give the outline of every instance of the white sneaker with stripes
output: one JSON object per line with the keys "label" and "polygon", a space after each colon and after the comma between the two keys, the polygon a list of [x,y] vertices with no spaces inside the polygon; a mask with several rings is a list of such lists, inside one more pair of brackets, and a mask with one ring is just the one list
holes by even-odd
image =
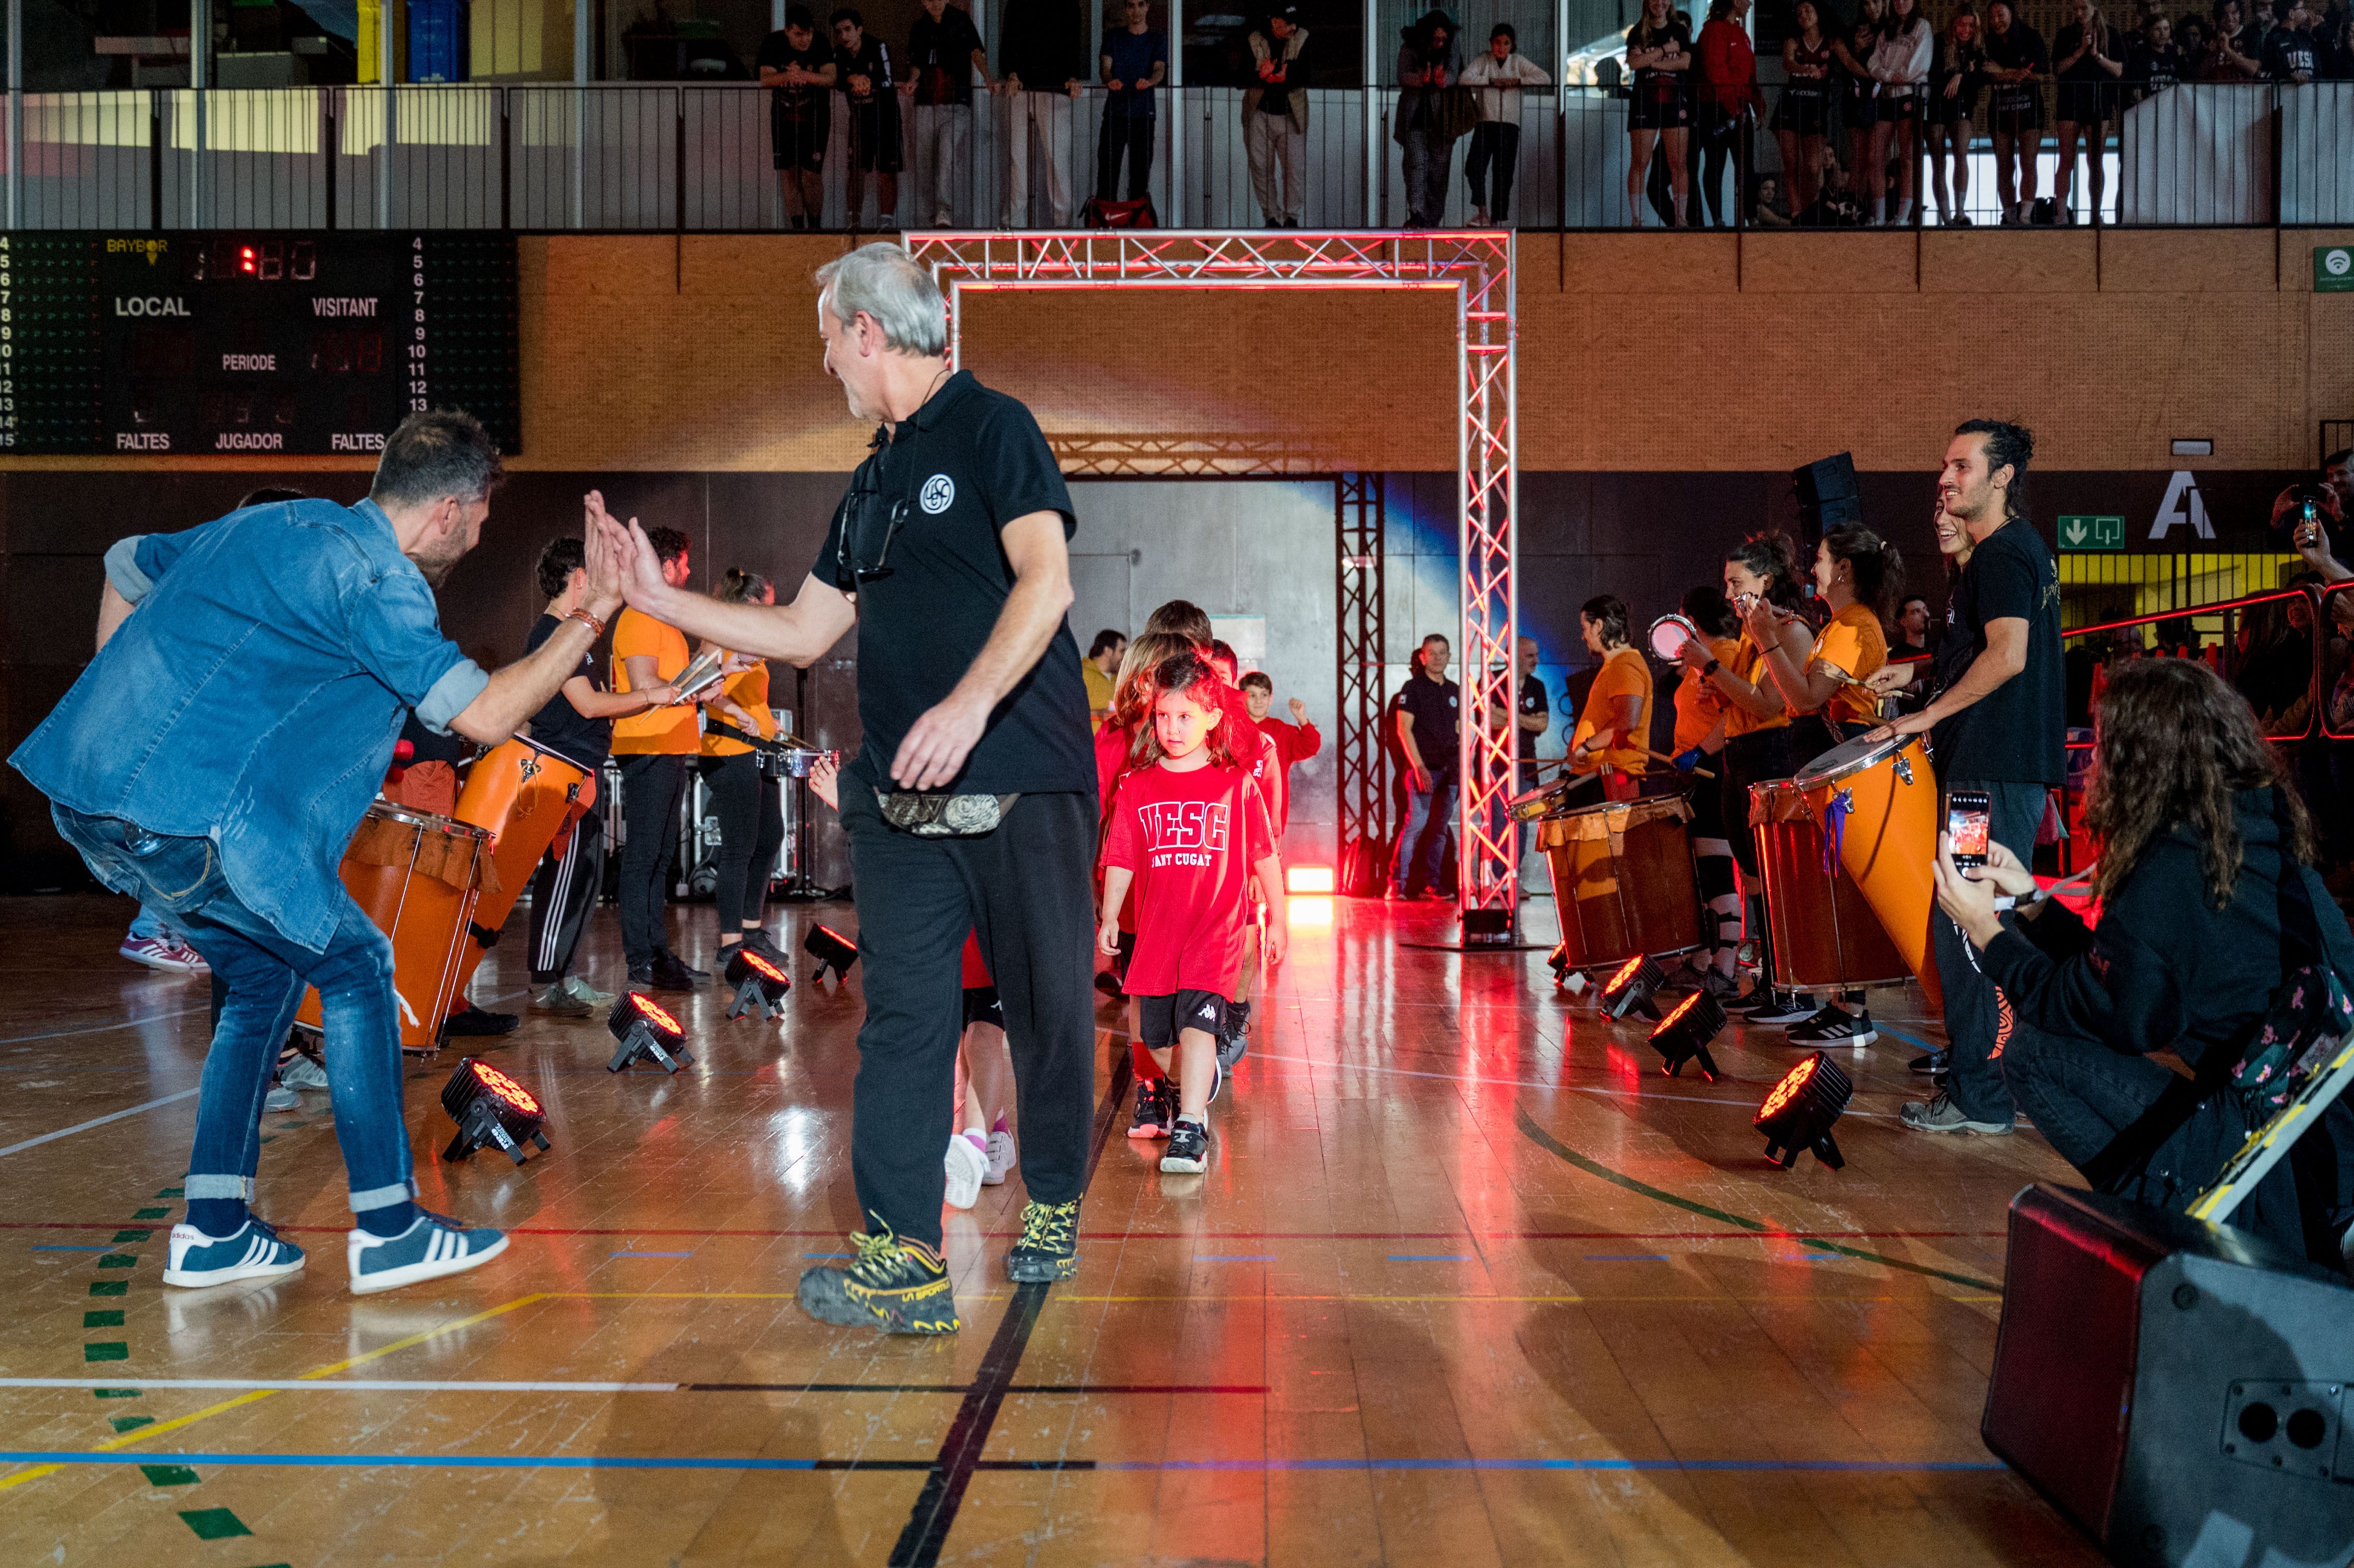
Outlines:
{"label": "white sneaker with stripes", "polygon": [[358,1228],[348,1233],[347,1258],[353,1293],[370,1294],[461,1272],[491,1260],[507,1248],[508,1240],[495,1229],[461,1227],[454,1221],[419,1210],[419,1217],[398,1237],[378,1237]]}
{"label": "white sneaker with stripes", "polygon": [[301,1270],[306,1258],[302,1250],[279,1239],[269,1224],[250,1216],[244,1225],[227,1238],[213,1238],[185,1221],[171,1229],[164,1283],[175,1287],[202,1287],[243,1280],[281,1277]]}

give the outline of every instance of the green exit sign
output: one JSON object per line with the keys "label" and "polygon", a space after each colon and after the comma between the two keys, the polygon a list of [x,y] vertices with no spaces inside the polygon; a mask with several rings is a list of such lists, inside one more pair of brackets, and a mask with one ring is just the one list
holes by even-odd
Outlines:
{"label": "green exit sign", "polygon": [[2119,515],[2095,515],[2062,514],[2057,520],[2059,543],[2063,550],[2123,550],[2125,539],[2125,519]]}
{"label": "green exit sign", "polygon": [[2316,246],[2314,253],[2314,284],[2316,291],[2354,291],[2354,246]]}

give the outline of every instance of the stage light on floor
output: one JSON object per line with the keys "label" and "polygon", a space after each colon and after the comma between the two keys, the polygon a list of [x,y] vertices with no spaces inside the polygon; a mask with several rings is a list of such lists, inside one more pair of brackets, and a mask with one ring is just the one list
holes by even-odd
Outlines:
{"label": "stage light on floor", "polygon": [[1657,1022],[1660,1016],[1652,998],[1665,983],[1667,976],[1649,956],[1639,954],[1626,961],[1603,987],[1597,999],[1605,1014],[1613,1019],[1623,1019],[1637,1011]]}
{"label": "stage light on floor", "polygon": [[456,1135],[440,1157],[448,1161],[466,1160],[476,1150],[495,1145],[520,1166],[527,1158],[522,1143],[529,1141],[544,1151],[551,1147],[543,1131],[546,1114],[535,1096],[505,1073],[472,1058],[461,1058],[441,1093],[441,1103],[458,1127]]}
{"label": "stage light on floor", "polygon": [[1771,1091],[1755,1117],[1754,1125],[1766,1135],[1766,1155],[1787,1170],[1795,1165],[1799,1150],[1811,1149],[1821,1162],[1838,1170],[1845,1164],[1830,1131],[1849,1103],[1853,1090],[1850,1079],[1825,1053],[1819,1051],[1791,1070]]}
{"label": "stage light on floor", "polygon": [[636,991],[625,991],[616,1002],[608,1021],[609,1030],[620,1044],[609,1065],[609,1072],[622,1073],[642,1057],[651,1057],[673,1075],[694,1059],[684,1048],[684,1026],[650,997]]}
{"label": "stage light on floor", "polygon": [[791,987],[790,977],[768,958],[739,942],[723,968],[723,977],[737,988],[736,996],[725,1017],[733,1020],[757,1011],[764,1021],[782,1014],[781,1001]]}
{"label": "stage light on floor", "polygon": [[1686,1061],[1696,1062],[1707,1080],[1715,1082],[1721,1075],[1707,1048],[1729,1021],[1719,1000],[1703,990],[1695,991],[1680,1002],[1652,1032],[1649,1043],[1662,1055],[1664,1075],[1678,1077]]}
{"label": "stage light on floor", "polygon": [[1286,870],[1286,889],[1288,893],[1330,895],[1336,891],[1335,869],[1328,865],[1302,865],[1288,866]]}
{"label": "stage light on floor", "polygon": [[1333,899],[1328,896],[1295,896],[1287,897],[1288,920],[1292,927],[1330,927],[1333,919]]}
{"label": "stage light on floor", "polygon": [[845,979],[858,954],[856,944],[822,924],[811,928],[803,942],[803,950],[818,961],[813,979],[822,982],[830,969],[838,980]]}

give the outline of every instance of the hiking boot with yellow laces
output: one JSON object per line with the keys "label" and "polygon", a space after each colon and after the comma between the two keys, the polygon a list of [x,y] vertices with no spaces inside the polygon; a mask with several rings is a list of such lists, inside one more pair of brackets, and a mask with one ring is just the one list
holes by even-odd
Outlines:
{"label": "hiking boot with yellow laces", "polygon": [[852,1235],[857,1256],[847,1267],[820,1266],[806,1270],[800,1278],[797,1295],[801,1307],[821,1320],[843,1326],[865,1326],[895,1333],[949,1333],[962,1327],[941,1255],[922,1244],[897,1237],[885,1225],[876,1233]]}
{"label": "hiking boot with yellow laces", "polygon": [[1022,1236],[1007,1255],[1009,1277],[1015,1283],[1045,1283],[1071,1278],[1076,1273],[1076,1228],[1079,1207],[1077,1199],[1056,1205],[1030,1201],[1023,1210]]}

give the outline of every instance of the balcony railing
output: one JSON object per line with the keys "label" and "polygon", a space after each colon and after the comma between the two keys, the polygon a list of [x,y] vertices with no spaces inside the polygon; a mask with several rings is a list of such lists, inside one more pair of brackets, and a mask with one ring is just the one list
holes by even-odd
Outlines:
{"label": "balcony railing", "polygon": [[[506,228],[542,231],[773,231],[788,226],[770,153],[768,96],[750,85],[530,85],[159,90],[17,94],[5,128],[6,224],[18,228]],[[2128,109],[2102,141],[2105,221],[2126,225],[2354,225],[2354,82],[2298,87],[2184,85]],[[941,202],[957,225],[1046,228],[1075,224],[1096,185],[1104,96],[1089,89],[1028,137],[1028,207],[1016,213],[1002,200],[1014,128],[1007,101],[978,95],[955,166],[936,168],[909,108],[897,218],[927,227]],[[1511,224],[1529,229],[1597,229],[1659,222],[1666,182],[1654,171],[1656,196],[1628,202],[1627,101],[1593,89],[1523,93]],[[1396,228],[1407,219],[1394,90],[1311,90],[1299,221],[1316,228]],[[1152,141],[1149,190],[1164,226],[1258,228],[1269,219],[1254,196],[1237,88],[1163,89]],[[1725,224],[1754,224],[1757,178],[1785,175],[1770,122],[1741,139],[1726,177]],[[876,228],[875,180],[855,222],[843,207],[850,118],[837,107],[827,157],[825,228]],[[1982,133],[1973,146],[1968,212],[1978,224],[1997,220],[1990,158]],[[1452,147],[1443,224],[1472,218],[1463,167],[1469,139]],[[1938,222],[1925,150],[1917,154],[1915,222]],[[2057,170],[2046,139],[2041,192],[2052,196]],[[1826,141],[1841,162],[1850,161],[1849,141],[1836,125]],[[1688,212],[1696,227],[1705,213],[1695,184]],[[2079,179],[2079,222],[2092,216]]]}

